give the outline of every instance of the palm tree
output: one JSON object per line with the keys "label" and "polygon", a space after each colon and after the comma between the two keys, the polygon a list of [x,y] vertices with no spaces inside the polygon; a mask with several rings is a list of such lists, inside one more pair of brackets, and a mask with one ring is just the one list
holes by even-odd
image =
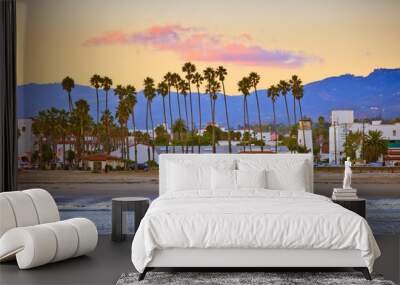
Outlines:
{"label": "palm tree", "polygon": [[[168,88],[168,98],[169,110],[170,124],[170,128],[172,128],[173,120],[172,112],[171,97],[171,87],[173,86],[172,75],[170,72],[167,72],[164,77],[164,82],[167,84]],[[175,147],[174,142],[172,146],[173,149],[173,153],[175,153]]]}
{"label": "palm tree", "polygon": [[[247,103],[247,96],[249,96],[250,92],[249,93],[250,87],[250,81],[247,77],[243,77],[238,83],[238,91],[242,93],[244,97],[243,98],[243,115],[244,129],[245,131],[247,127],[249,128],[248,110]],[[244,143],[244,151],[246,150],[245,145]],[[250,144],[250,150],[251,148],[251,142]]]}
{"label": "palm tree", "polygon": [[217,81],[214,78],[210,83],[210,89],[209,91],[212,96],[213,103],[212,106],[212,137],[213,153],[216,153],[216,139],[215,135],[216,123],[216,101],[218,98],[217,94],[221,89],[221,84]]}
{"label": "palm tree", "polygon": [[101,118],[101,122],[103,126],[103,127],[106,131],[105,144],[104,142],[103,148],[108,155],[111,151],[111,135],[110,126],[111,126],[113,122],[113,118],[109,110],[105,110]]}
{"label": "palm tree", "polygon": [[[296,75],[293,75],[290,81],[290,82],[292,93],[294,100],[294,112],[295,124],[297,123],[296,114],[296,100],[298,100],[300,112],[300,119],[301,121],[303,119],[302,115],[301,102],[300,102],[303,96],[304,91],[301,79]],[[305,142],[305,132],[303,127],[303,146],[306,147]]]}
{"label": "palm tree", "polygon": [[291,91],[292,89],[293,103],[294,123],[295,124],[297,124],[296,109],[296,98],[295,93],[297,89],[298,91],[299,86],[301,85],[301,81],[297,75],[293,75],[289,81],[290,87]]}
{"label": "palm tree", "polygon": [[[300,118],[303,122],[303,116],[301,102],[302,97],[303,99],[304,93],[304,89],[302,85],[301,84],[297,92],[296,93],[296,100],[298,100],[299,107],[300,113]],[[303,141],[303,146],[306,147],[305,143],[305,133],[304,126],[302,127]]]}
{"label": "palm tree", "polygon": [[276,118],[275,103],[277,99],[279,96],[279,89],[273,85],[271,85],[267,92],[267,96],[271,99],[273,108],[273,121],[275,136],[275,152],[277,153],[278,140],[278,136],[276,126]]}
{"label": "palm tree", "polygon": [[126,98],[126,88],[125,88],[121,85],[117,85],[115,89],[114,88],[114,93],[119,99],[119,103],[117,107],[116,115],[116,119],[117,119],[120,125],[119,131],[120,131],[119,135],[121,139],[121,159],[124,159],[125,155],[125,150],[124,141],[125,143],[123,126],[124,121],[123,121],[126,109],[127,109]]}
{"label": "palm tree", "polygon": [[[147,100],[146,119],[146,129],[148,136],[149,134],[148,121],[149,114],[150,118],[152,130],[152,156],[154,160],[154,152],[155,154],[154,145],[154,126],[152,112],[152,101],[153,99],[156,95],[156,90],[154,85],[154,81],[151,77],[146,77],[144,81],[144,87],[145,85],[144,91],[144,95]],[[151,161],[150,156],[150,148],[148,143],[148,158],[149,162]]]}
{"label": "palm tree", "polygon": [[[136,88],[132,85],[127,85],[125,89],[126,94],[125,95],[127,107],[131,115],[132,121],[133,130],[134,144],[134,149],[135,165],[135,169],[137,166],[137,141],[136,134],[135,113],[135,107],[137,103],[136,90]],[[128,147],[128,154],[129,152],[129,145]]]}
{"label": "palm tree", "polygon": [[387,147],[388,149],[386,142],[383,140],[381,131],[378,131],[370,130],[366,136],[364,143],[365,158],[367,162],[371,162],[378,161],[379,157],[382,155],[387,153]]}
{"label": "palm tree", "polygon": [[288,126],[289,130],[291,129],[290,118],[289,112],[286,95],[290,90],[290,85],[287,81],[283,80],[280,80],[280,81],[277,87],[278,87],[278,90],[284,98],[286,110],[288,122]]}
{"label": "palm tree", "polygon": [[[201,131],[202,121],[201,110],[200,89],[199,89],[203,80],[203,78],[200,73],[196,72],[193,76],[192,83],[196,85],[198,97],[198,101],[199,127],[199,132]],[[201,141],[200,132],[198,135],[198,153],[202,152],[201,151],[200,148],[201,150],[200,144],[201,146]]]}
{"label": "palm tree", "polygon": [[125,97],[121,100],[120,99],[117,109],[116,114],[116,118],[117,118],[120,125],[121,135],[121,159],[129,159],[129,149],[127,133],[127,123],[129,116],[130,111]]}
{"label": "palm tree", "polygon": [[74,80],[68,76],[63,79],[61,84],[63,89],[64,90],[66,91],[68,95],[68,99],[69,111],[71,113],[73,109],[73,106],[71,94],[72,90],[75,86],[74,84]]}
{"label": "palm tree", "polygon": [[[168,94],[169,93],[168,90],[169,89],[168,84],[164,81],[163,81],[158,84],[157,92],[162,98],[163,109],[164,117],[164,122],[166,130],[168,130],[167,119],[166,115],[165,102],[165,98]],[[167,141],[166,146],[166,153],[170,152],[169,151],[169,141]],[[167,133],[168,135],[168,132]]]}
{"label": "palm tree", "polygon": [[176,73],[172,73],[171,78],[172,85],[175,87],[176,91],[177,98],[178,108],[179,119],[182,120],[181,111],[180,103],[179,92],[179,84],[181,80],[181,77]]}
{"label": "palm tree", "polygon": [[[264,142],[263,137],[261,121],[261,115],[259,102],[257,90],[257,86],[260,80],[260,76],[256,73],[255,72],[251,72],[248,78],[250,82],[250,86],[254,88],[256,99],[257,109],[258,113],[259,129],[260,134],[261,138],[261,141]],[[261,144],[261,151],[263,151],[263,144]]]}
{"label": "palm tree", "polygon": [[208,93],[210,98],[210,111],[212,115],[213,103],[212,95],[210,92],[210,87],[211,87],[210,83],[214,80],[215,80],[215,72],[211,67],[207,67],[203,72],[204,81],[205,79],[207,82],[206,89],[206,93]]}
{"label": "palm tree", "polygon": [[191,125],[191,138],[192,136],[191,143],[191,152],[194,153],[194,139],[193,141],[194,133],[194,126],[193,109],[192,98],[191,85],[191,81],[193,78],[196,69],[195,65],[189,62],[186,62],[182,68],[182,71],[186,73],[185,79],[186,78],[187,79],[189,94],[190,107]]}
{"label": "palm tree", "polygon": [[105,90],[106,98],[106,103],[105,110],[108,110],[108,91],[112,88],[110,87],[114,84],[113,83],[112,79],[106,76],[103,78],[102,79],[102,85],[104,92]]}
{"label": "palm tree", "polygon": [[84,148],[85,142],[85,131],[90,124],[90,119],[89,112],[90,108],[88,103],[85,100],[81,99],[75,102],[74,116],[77,120],[78,125],[79,129],[79,135],[80,141],[78,145],[78,156],[80,160],[82,157],[82,149]]}
{"label": "palm tree", "polygon": [[172,124],[171,130],[175,138],[175,134],[178,134],[178,140],[180,138],[181,134],[185,134],[187,131],[186,125],[184,121],[180,119],[177,119],[173,125]]}
{"label": "palm tree", "polygon": [[[183,80],[182,79],[179,83],[179,89],[180,93],[184,98],[185,115],[186,119],[185,124],[186,122],[186,128],[189,129],[188,123],[189,123],[188,115],[187,102],[186,98],[187,98],[189,88],[187,82]],[[185,136],[186,154],[188,151],[187,136]]]}
{"label": "palm tree", "polygon": [[94,74],[90,79],[90,83],[96,90],[96,122],[98,125],[99,121],[99,99],[98,90],[102,84],[103,79],[100,75],[96,74]]}
{"label": "palm tree", "polygon": [[[206,93],[210,94],[209,95],[210,101],[210,113],[213,126],[212,126],[214,129],[214,114],[213,109],[214,111],[213,100],[213,95],[211,91],[214,80],[215,82],[215,77],[216,75],[214,69],[210,68],[212,67],[208,67],[203,71],[204,77],[204,78],[207,82],[206,87]],[[212,140],[213,150],[214,152],[214,137]]]}
{"label": "palm tree", "polygon": [[59,110],[58,119],[58,124],[61,130],[61,137],[63,144],[63,166],[65,166],[65,158],[66,154],[65,147],[65,142],[68,131],[69,123],[69,114],[64,110]]}
{"label": "palm tree", "polygon": [[216,76],[217,74],[218,78],[222,85],[222,88],[224,99],[225,113],[227,126],[228,132],[228,149],[229,153],[232,153],[231,136],[231,131],[230,127],[228,114],[227,97],[226,95],[224,83],[225,77],[227,75],[227,71],[223,66],[219,66],[216,71]]}
{"label": "palm tree", "polygon": [[[189,129],[189,119],[188,115],[186,98],[188,94],[189,88],[188,84],[185,80],[181,80],[179,83],[179,90],[184,99],[185,106],[186,122],[185,120],[186,125],[186,129]],[[189,151],[189,147],[187,141],[188,138],[186,134],[185,138],[186,152],[187,154]]]}
{"label": "palm tree", "polygon": [[189,129],[189,120],[187,106],[187,102],[186,98],[188,94],[189,87],[187,82],[183,80],[181,80],[178,85],[179,87],[180,96],[181,94],[184,98],[184,102],[185,114],[186,121],[185,121],[187,129]]}
{"label": "palm tree", "polygon": [[[171,76],[171,82],[173,86],[174,86],[176,90],[176,94],[177,98],[178,108],[179,120],[182,120],[180,103],[179,90],[179,83],[181,80],[180,75],[176,73],[172,73]],[[181,133],[178,133],[178,140],[181,142]],[[183,144],[181,144],[182,152],[182,153],[184,152],[184,148]]]}

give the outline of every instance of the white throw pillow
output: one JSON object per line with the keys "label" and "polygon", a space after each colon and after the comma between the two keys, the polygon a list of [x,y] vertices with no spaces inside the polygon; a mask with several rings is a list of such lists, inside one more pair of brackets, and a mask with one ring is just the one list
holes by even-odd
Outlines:
{"label": "white throw pillow", "polygon": [[304,161],[292,163],[294,162],[279,162],[268,170],[267,176],[268,184],[268,188],[273,189],[279,190],[300,191],[306,191],[307,184],[305,167],[307,166]]}
{"label": "white throw pillow", "polygon": [[235,170],[229,169],[217,169],[213,167],[212,169],[211,167],[211,186],[212,190],[235,190],[236,188],[236,175]]}
{"label": "white throw pillow", "polygon": [[290,159],[271,159],[267,160],[258,159],[254,159],[250,160],[238,160],[238,170],[252,170],[267,169],[267,188],[274,190],[302,191],[306,191],[307,187],[308,179],[306,175],[307,171],[307,165],[304,160]]}
{"label": "white throw pillow", "polygon": [[265,169],[261,169],[263,170],[236,170],[237,188],[266,188],[267,186],[267,177],[266,175],[267,173]]}
{"label": "white throw pillow", "polygon": [[210,189],[210,167],[204,166],[190,166],[182,164],[172,163],[172,162],[168,164],[168,168],[167,189],[170,191],[178,191],[206,189]]}
{"label": "white throw pillow", "polygon": [[167,162],[167,181],[166,185],[167,191],[174,191],[197,190],[212,190],[211,179],[211,168],[220,169],[229,169],[234,170],[236,166],[236,161],[221,160],[209,162],[210,161],[192,162],[189,160],[178,160],[174,161]]}

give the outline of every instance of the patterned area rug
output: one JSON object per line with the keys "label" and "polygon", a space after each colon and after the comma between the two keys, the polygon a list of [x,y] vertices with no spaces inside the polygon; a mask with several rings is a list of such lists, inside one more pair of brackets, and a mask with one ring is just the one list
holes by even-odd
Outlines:
{"label": "patterned area rug", "polygon": [[356,285],[360,284],[377,285],[396,285],[392,281],[384,280],[382,276],[372,274],[373,280],[371,281],[366,280],[360,272],[320,272],[316,273],[306,272],[278,272],[280,273],[268,272],[207,272],[148,272],[144,280],[138,281],[139,273],[132,273],[122,274],[116,284],[119,285],[139,285],[153,284],[162,285],[166,284],[177,285],[192,284],[235,285],[259,284],[276,285],[308,284],[341,285]]}

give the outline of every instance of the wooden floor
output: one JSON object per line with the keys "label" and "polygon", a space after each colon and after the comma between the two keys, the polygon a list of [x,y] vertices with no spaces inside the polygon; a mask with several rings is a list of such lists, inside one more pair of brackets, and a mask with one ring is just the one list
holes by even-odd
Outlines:
{"label": "wooden floor", "polygon": [[[131,238],[123,242],[117,243],[111,241],[109,236],[104,235],[99,237],[99,242],[95,251],[88,255],[28,270],[19,270],[15,262],[11,262],[0,264],[0,285],[27,284],[111,284],[115,284],[119,277],[122,273],[134,271],[130,256]],[[383,274],[385,278],[393,281],[399,285],[400,279],[400,237],[393,235],[383,236],[377,235],[376,239],[382,252],[382,256],[376,261],[374,271]]]}

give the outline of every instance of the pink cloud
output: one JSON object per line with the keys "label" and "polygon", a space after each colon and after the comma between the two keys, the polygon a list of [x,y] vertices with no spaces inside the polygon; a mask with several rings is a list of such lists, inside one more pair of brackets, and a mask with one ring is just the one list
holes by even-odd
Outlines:
{"label": "pink cloud", "polygon": [[84,46],[99,46],[115,44],[136,44],[145,45],[157,50],[175,52],[184,60],[211,62],[219,62],[234,63],[240,65],[267,66],[286,68],[296,68],[301,67],[310,62],[321,61],[317,57],[309,56],[305,54],[291,51],[267,49],[258,45],[247,43],[252,39],[250,34],[246,33],[241,34],[239,38],[245,39],[225,41],[222,35],[208,33],[200,29],[185,27],[178,25],[165,25],[163,26],[153,26],[143,31],[132,33],[126,33],[118,31],[110,32],[104,34],[100,36],[90,38],[84,42]]}

